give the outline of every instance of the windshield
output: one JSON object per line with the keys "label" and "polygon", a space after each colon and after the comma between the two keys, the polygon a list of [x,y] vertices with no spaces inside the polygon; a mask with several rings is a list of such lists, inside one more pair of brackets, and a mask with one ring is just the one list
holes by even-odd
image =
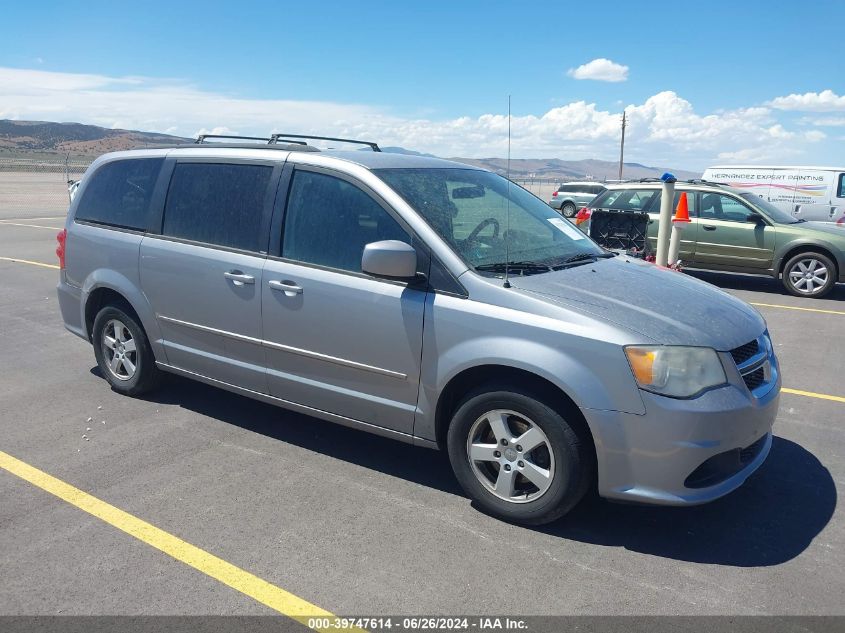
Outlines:
{"label": "windshield", "polygon": [[493,173],[472,169],[432,168],[426,169],[392,168],[374,170],[376,174],[405,199],[456,252],[468,265],[486,272],[498,273],[505,262],[516,263],[516,274],[543,272],[559,265],[606,256],[605,252],[581,231],[542,201],[519,186]]}
{"label": "windshield", "polygon": [[787,224],[793,224],[799,222],[799,220],[765,200],[755,194],[747,193],[739,193],[740,197],[765,213],[771,219],[776,223]]}

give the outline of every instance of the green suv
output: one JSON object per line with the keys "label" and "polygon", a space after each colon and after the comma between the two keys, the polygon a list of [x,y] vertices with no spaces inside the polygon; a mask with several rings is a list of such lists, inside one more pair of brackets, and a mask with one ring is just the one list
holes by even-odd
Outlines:
{"label": "green suv", "polygon": [[[681,192],[686,192],[691,221],[683,231],[679,257],[685,267],[718,271],[758,274],[779,278],[788,292],[796,296],[817,298],[828,294],[837,282],[845,282],[845,227],[830,223],[799,220],[753,194],[718,184],[701,181],[677,182],[673,207],[676,207]],[[648,240],[653,251],[656,247],[662,186],[658,180],[612,184],[576,216],[576,223],[589,234],[589,218],[592,212],[598,210],[641,213],[648,214]]]}

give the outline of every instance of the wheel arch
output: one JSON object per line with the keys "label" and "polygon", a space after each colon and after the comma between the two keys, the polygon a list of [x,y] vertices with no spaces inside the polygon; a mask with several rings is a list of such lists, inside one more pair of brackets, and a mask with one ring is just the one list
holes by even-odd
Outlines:
{"label": "wheel arch", "polygon": [[437,446],[445,451],[446,437],[453,413],[461,398],[474,389],[485,384],[507,384],[533,392],[542,398],[545,403],[554,408],[589,441],[590,450],[596,456],[595,442],[587,421],[573,399],[561,388],[546,378],[525,369],[506,365],[492,364],[483,364],[462,370],[451,378],[441,392],[435,408],[435,429]]}
{"label": "wheel arch", "polygon": [[780,256],[775,267],[778,279],[782,277],[787,262],[795,256],[801,253],[805,253],[816,252],[826,256],[831,259],[836,267],[836,274],[837,280],[843,269],[843,261],[835,253],[834,249],[827,245],[809,242],[803,242],[796,244],[789,244]]}
{"label": "wheel arch", "polygon": [[136,283],[114,271],[102,269],[91,274],[82,288],[82,322],[87,340],[92,341],[94,319],[101,308],[112,302],[123,305],[144,330],[157,359],[166,361],[166,356],[161,341],[161,335],[155,315],[145,296]]}

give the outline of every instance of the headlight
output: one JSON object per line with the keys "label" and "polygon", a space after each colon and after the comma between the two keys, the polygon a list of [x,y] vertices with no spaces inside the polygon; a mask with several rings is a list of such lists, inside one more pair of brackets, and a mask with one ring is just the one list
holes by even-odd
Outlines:
{"label": "headlight", "polygon": [[625,351],[636,381],[642,389],[668,396],[681,398],[693,396],[708,388],[726,383],[726,375],[716,352],[712,348],[672,346],[627,346]]}

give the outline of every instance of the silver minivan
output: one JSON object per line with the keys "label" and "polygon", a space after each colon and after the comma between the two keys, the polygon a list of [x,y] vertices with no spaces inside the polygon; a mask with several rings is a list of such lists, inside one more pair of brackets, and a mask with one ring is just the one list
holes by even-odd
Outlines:
{"label": "silver minivan", "polygon": [[116,392],[134,396],[151,390],[168,371],[279,406],[421,446],[446,449],[458,481],[481,509],[509,521],[540,525],[567,513],[593,485],[601,496],[620,501],[683,505],[707,502],[735,490],[763,463],[770,449],[780,390],[779,366],[762,316],[744,302],[694,278],[605,251],[541,200],[492,172],[433,158],[361,151],[319,151],[309,145],[280,143],[269,145],[206,144],[105,154],[90,166],[72,203],[57,249],[61,265],[58,295],[66,328],[92,343],[100,371]]}

